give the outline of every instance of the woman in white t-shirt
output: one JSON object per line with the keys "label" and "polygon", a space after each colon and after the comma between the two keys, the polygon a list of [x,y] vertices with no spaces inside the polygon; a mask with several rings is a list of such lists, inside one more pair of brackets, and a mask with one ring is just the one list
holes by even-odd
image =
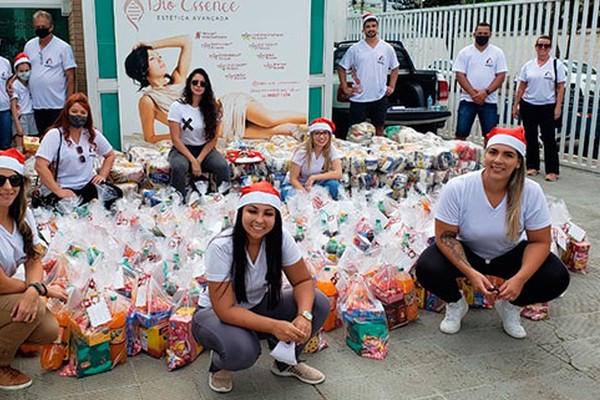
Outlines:
{"label": "woman in white t-shirt", "polygon": [[217,186],[230,181],[230,172],[228,163],[216,148],[217,139],[221,128],[221,109],[215,99],[211,82],[205,69],[199,68],[191,72],[186,81],[182,98],[171,105],[168,116],[170,134],[173,145],[168,157],[170,166],[170,184],[181,193],[185,194],[186,179],[190,171],[194,178],[201,176],[203,172],[209,172],[214,174]]}
{"label": "woman in white t-shirt", "polygon": [[[0,152],[0,311],[0,376],[0,390],[16,390],[25,388],[31,385],[32,381],[29,377],[11,366],[19,346],[25,342],[39,344],[52,343],[58,336],[59,327],[53,315],[47,310],[45,301],[39,297],[45,296],[66,301],[67,297],[65,290],[57,286],[47,286],[42,283],[43,273],[41,260],[43,251],[32,212],[27,208],[26,185],[23,168],[24,157],[16,148]],[[23,263],[25,268],[25,280],[14,277],[17,269]]]}
{"label": "woman in white t-shirt", "polygon": [[319,118],[312,121],[308,130],[308,137],[304,142],[294,153],[289,174],[289,183],[284,184],[282,191],[282,196],[284,200],[297,191],[308,193],[315,184],[327,188],[331,197],[337,201],[339,194],[339,186],[342,175],[341,161],[332,142],[332,138],[335,131],[335,126],[333,122],[325,118]]}
{"label": "woman in white t-shirt", "polygon": [[[297,245],[290,234],[282,228],[281,205],[279,194],[268,182],[264,181],[244,187],[237,208],[237,215],[234,227],[223,231],[210,242],[205,255],[206,275],[208,282],[208,293],[202,293],[199,300],[199,307],[193,318],[192,332],[197,342],[212,350],[209,374],[209,387],[216,392],[230,392],[233,387],[231,371],[248,369],[255,363],[261,352],[260,339],[267,339],[272,350],[279,341],[286,345],[288,357],[277,357],[270,370],[276,376],[295,377],[305,383],[316,384],[323,382],[325,377],[321,372],[301,362],[296,365],[297,359],[308,339],[321,328],[329,311],[329,304],[325,295],[316,289]],[[291,288],[283,289],[283,272],[291,284]]]}
{"label": "woman in white t-shirt", "polygon": [[[526,332],[520,323],[520,311],[523,306],[552,300],[564,293],[569,283],[569,276],[566,268],[559,258],[550,252],[551,236],[551,220],[545,197],[539,185],[533,181],[525,178],[524,156],[526,151],[526,145],[523,127],[513,129],[493,128],[488,137],[484,161],[485,169],[454,178],[443,188],[435,213],[435,227],[436,243],[425,250],[418,259],[416,267],[417,278],[421,285],[446,302],[446,315],[440,326],[441,331],[448,334],[458,333],[461,326],[461,320],[468,310],[468,306],[457,285],[456,278],[466,276],[476,291],[497,298],[494,305],[502,320],[504,331],[513,338],[525,338]],[[506,280],[498,288],[493,285],[485,275],[495,276]]]}
{"label": "woman in white t-shirt", "polygon": [[552,39],[545,35],[538,38],[535,45],[537,56],[523,65],[519,77],[520,81],[513,109],[513,117],[517,118],[520,114],[525,130],[525,135],[528,143],[526,156],[527,174],[533,176],[539,174],[540,164],[538,137],[540,133],[544,144],[545,179],[552,182],[558,180],[559,168],[558,147],[556,141],[555,133],[556,121],[560,120],[566,77],[566,70],[562,62],[551,56]]}
{"label": "woman in white t-shirt", "polygon": [[[83,204],[98,197],[97,184],[110,189],[113,194],[111,201],[122,196],[122,192],[116,187],[105,183],[115,159],[115,154],[112,147],[108,141],[99,131],[94,128],[90,105],[87,97],[82,93],[75,93],[68,98],[57,120],[44,136],[36,154],[35,168],[44,186],[45,204],[54,205],[60,200],[80,196]],[[98,157],[104,157],[100,170],[96,173],[94,164]]]}

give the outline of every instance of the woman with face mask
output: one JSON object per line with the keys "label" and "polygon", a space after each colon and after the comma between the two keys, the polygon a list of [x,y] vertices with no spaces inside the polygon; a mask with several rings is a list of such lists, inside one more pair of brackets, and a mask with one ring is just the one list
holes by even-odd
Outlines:
{"label": "woman with face mask", "polygon": [[38,136],[38,132],[35,121],[33,107],[32,98],[28,83],[31,70],[31,63],[28,57],[24,53],[20,53],[15,57],[14,66],[17,77],[13,85],[13,94],[11,100],[11,109],[13,120],[13,135],[17,149],[22,152],[23,150],[23,135],[29,135]]}
{"label": "woman with face mask", "polygon": [[[80,196],[83,204],[98,197],[97,185],[106,185],[106,181],[115,158],[115,154],[110,144],[102,134],[94,128],[90,106],[87,97],[81,93],[75,93],[67,99],[58,119],[45,135],[36,154],[35,168],[43,184],[42,192],[45,196],[44,202],[49,205],[54,205],[60,200]],[[98,172],[93,168],[97,157],[104,157],[102,164]],[[112,189],[118,192],[118,197],[122,197],[122,192],[115,187],[111,185]]]}

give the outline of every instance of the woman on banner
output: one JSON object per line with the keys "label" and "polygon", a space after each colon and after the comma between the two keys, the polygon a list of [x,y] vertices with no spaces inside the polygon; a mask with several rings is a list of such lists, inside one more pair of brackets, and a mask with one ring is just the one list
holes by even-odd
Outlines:
{"label": "woman on banner", "polygon": [[[95,129],[88,99],[83,93],[75,93],[68,98],[55,123],[47,132],[41,142],[36,154],[35,167],[43,185],[44,201],[45,205],[55,206],[59,200],[80,196],[83,204],[99,197],[99,189],[111,194],[105,203],[107,207],[118,198],[122,197],[122,191],[117,187],[106,182],[115,159],[115,154],[111,145],[101,132]],[[95,171],[95,162],[98,157],[103,157],[103,162],[98,172]]]}
{"label": "woman on banner", "polygon": [[221,122],[221,109],[215,99],[211,82],[208,75],[204,69],[198,68],[191,72],[186,81],[182,97],[171,105],[168,116],[170,135],[173,145],[168,157],[170,168],[170,184],[184,196],[186,180],[190,171],[194,177],[199,177],[204,171],[214,173],[217,188],[223,183],[230,181],[230,171],[228,163],[216,148],[217,140]]}
{"label": "woman on banner", "polygon": [[[247,369],[255,363],[261,352],[260,339],[268,339],[269,347],[273,350],[278,342],[282,342],[272,354],[275,359],[270,369],[273,374],[284,377],[294,377],[307,384],[319,384],[326,378],[321,372],[297,360],[308,339],[320,329],[328,315],[330,306],[326,296],[316,288],[297,245],[291,235],[282,226],[280,193],[265,181],[244,187],[238,205],[235,225],[212,239],[206,251],[206,274],[208,281],[208,291],[200,294],[199,307],[193,318],[192,332],[197,342],[212,350],[209,372],[209,387],[216,392],[229,392],[233,389],[232,372]],[[286,276],[292,287],[283,289],[282,272]],[[287,348],[288,352],[276,354],[281,347]]]}
{"label": "woman on banner", "polygon": [[[170,105],[181,97],[186,76],[189,70],[192,55],[190,35],[183,35],[147,43],[139,42],[125,60],[125,69],[128,76],[138,83],[143,94],[139,102],[139,112],[144,140],[153,143],[170,138],[168,134],[156,134],[153,123],[157,120],[168,126],[167,117]],[[223,135],[227,141],[244,138],[263,138],[267,139],[276,134],[290,135],[299,133],[301,129],[300,124],[305,124],[307,119],[305,112],[281,110],[273,110],[261,104],[247,93],[232,92],[224,94],[219,100],[223,111]],[[164,48],[181,48],[176,68],[169,74],[160,54],[155,50]]]}
{"label": "woman on banner", "polygon": [[520,115],[525,129],[525,135],[528,143],[526,156],[527,174],[533,177],[539,173],[540,163],[538,140],[540,132],[544,146],[545,177],[546,181],[555,182],[559,177],[559,165],[558,148],[555,135],[555,127],[560,119],[566,79],[566,69],[561,61],[551,56],[552,40],[549,36],[539,36],[535,43],[536,57],[524,64],[520,71],[518,88],[512,112],[515,119]]}
{"label": "woman on banner", "polygon": [[[446,314],[439,329],[446,334],[455,334],[461,329],[461,321],[468,310],[467,302],[459,290],[456,278],[466,276],[476,290],[495,299],[494,305],[501,318],[504,331],[511,337],[519,339],[526,337],[526,332],[520,321],[521,306],[550,301],[564,293],[569,283],[569,275],[566,268],[559,258],[550,252],[551,236],[551,220],[545,196],[539,184],[525,177],[524,160],[526,145],[523,128],[508,129],[495,127],[489,134],[484,159],[484,169],[451,179],[443,189],[435,212],[435,230],[436,242],[422,253],[416,264],[417,279],[422,286],[446,302]],[[495,276],[506,280],[496,288],[485,275]]]}
{"label": "woman on banner", "polygon": [[[47,286],[42,283],[43,278],[42,259],[43,247],[37,233],[36,225],[32,212],[27,208],[26,187],[26,179],[24,175],[24,157],[16,148],[0,152],[0,390],[14,391],[28,387],[32,384],[32,379],[11,366],[19,346],[25,342],[36,344],[50,344],[58,337],[59,327],[53,315],[47,310],[45,301],[41,297],[56,298],[66,302],[67,295],[64,289],[57,286]],[[25,268],[25,280],[15,277],[16,270],[23,263]]]}
{"label": "woman on banner", "polygon": [[308,129],[308,136],[300,147],[293,154],[289,175],[289,182],[282,187],[282,196],[284,200],[296,191],[308,193],[314,185],[322,186],[328,189],[330,195],[334,200],[338,200],[340,180],[342,176],[342,170],[340,158],[332,142],[335,126],[333,122],[325,118],[319,118],[312,121]]}

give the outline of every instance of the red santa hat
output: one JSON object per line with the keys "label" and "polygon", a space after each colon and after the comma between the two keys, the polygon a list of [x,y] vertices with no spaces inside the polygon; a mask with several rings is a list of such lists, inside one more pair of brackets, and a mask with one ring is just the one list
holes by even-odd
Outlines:
{"label": "red santa hat", "polygon": [[13,148],[0,152],[0,168],[8,169],[16,172],[21,175],[24,175],[24,166],[25,158],[23,154],[17,150]]}
{"label": "red santa hat", "polygon": [[326,118],[317,118],[311,122],[309,126],[308,131],[309,134],[315,131],[324,131],[322,130],[329,131],[332,135],[335,131],[335,124],[330,120]]}
{"label": "red santa hat", "polygon": [[260,204],[272,206],[279,211],[281,211],[281,203],[280,194],[268,181],[262,181],[242,188],[242,193],[237,206],[237,210],[249,204]]}
{"label": "red santa hat", "polygon": [[367,21],[373,20],[378,23],[379,23],[379,21],[377,17],[374,14],[370,13],[366,13],[362,15],[362,22],[363,28]]}
{"label": "red santa hat", "polygon": [[15,57],[14,64],[14,68],[16,69],[20,64],[27,63],[31,65],[31,63],[29,59],[26,55],[25,53],[21,52]]}
{"label": "red santa hat", "polygon": [[494,127],[487,135],[488,143],[487,141],[486,149],[495,144],[501,144],[509,146],[515,149],[521,156],[525,157],[527,144],[523,126],[519,126],[515,128],[508,128]]}

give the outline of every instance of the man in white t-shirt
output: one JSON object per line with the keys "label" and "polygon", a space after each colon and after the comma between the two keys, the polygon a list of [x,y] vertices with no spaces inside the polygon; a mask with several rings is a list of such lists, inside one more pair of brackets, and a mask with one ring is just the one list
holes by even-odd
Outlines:
{"label": "man in white t-shirt", "polygon": [[54,28],[52,15],[45,11],[39,10],[33,14],[33,25],[37,37],[28,41],[24,48],[24,52],[31,61],[31,72],[29,84],[33,102],[34,114],[38,131],[42,136],[50,126],[55,122],[67,98],[75,92],[75,75],[77,66],[71,46],[52,34]]}
{"label": "man in white t-shirt", "polygon": [[12,117],[10,107],[10,99],[7,92],[6,86],[7,82],[12,76],[12,68],[10,62],[5,58],[0,56],[0,150],[4,150],[11,147],[12,135]]}
{"label": "man in white t-shirt", "polygon": [[[383,130],[387,112],[387,97],[394,92],[399,70],[399,63],[395,52],[392,46],[379,38],[378,33],[378,20],[375,15],[367,13],[362,16],[364,39],[350,47],[338,65],[338,71],[341,89],[350,101],[349,126],[363,122],[369,117],[376,130],[377,136],[383,136]],[[347,71],[351,71],[354,84],[350,86],[347,81]],[[389,84],[387,83],[388,71],[390,75]]]}
{"label": "man in white t-shirt", "polygon": [[456,139],[463,140],[469,136],[475,117],[478,116],[483,136],[487,135],[498,123],[497,96],[496,90],[500,88],[505,78],[508,69],[505,55],[499,47],[489,44],[489,40],[491,36],[491,25],[485,22],[478,23],[474,32],[475,43],[462,49],[454,62],[453,71],[461,88],[460,102],[458,110],[456,133]]}

